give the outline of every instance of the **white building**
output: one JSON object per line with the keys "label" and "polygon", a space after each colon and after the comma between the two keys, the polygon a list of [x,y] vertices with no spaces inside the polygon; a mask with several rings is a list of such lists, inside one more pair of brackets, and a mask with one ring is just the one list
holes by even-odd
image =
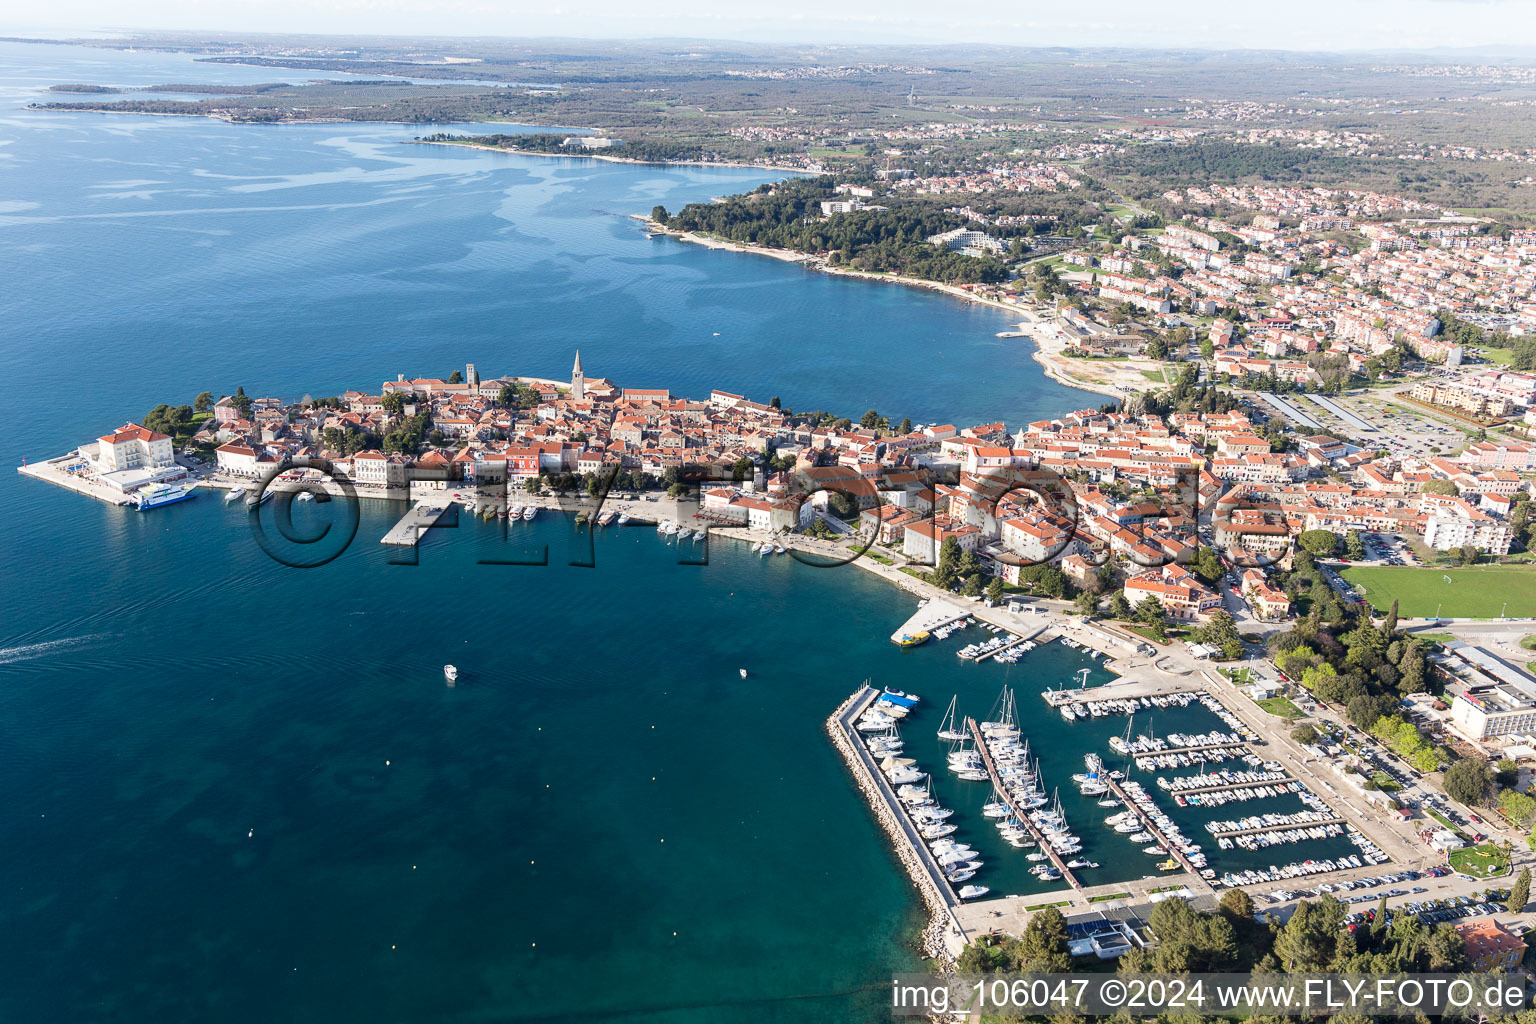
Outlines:
{"label": "white building", "polygon": [[128,423],[111,434],[98,438],[97,472],[103,474],[135,469],[153,470],[165,468],[175,464],[172,439],[167,435],[155,432],[138,424]]}

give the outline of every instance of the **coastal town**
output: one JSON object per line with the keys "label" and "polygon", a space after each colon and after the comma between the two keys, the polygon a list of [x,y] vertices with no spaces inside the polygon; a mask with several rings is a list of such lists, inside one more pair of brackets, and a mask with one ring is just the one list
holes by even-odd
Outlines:
{"label": "coastal town", "polygon": [[[1025,424],[894,424],[872,409],[859,420],[800,417],[780,405],[717,389],[699,399],[588,375],[577,352],[569,379],[481,375],[472,363],[444,378],[399,375],[367,389],[301,402],[206,393],[184,413],[168,405],[24,473],[147,511],[212,487],[259,510],[269,492],[331,491],[344,479],[360,496],[414,500],[395,543],[415,543],[450,500],[485,518],[527,518],[541,507],[575,513],[578,527],[652,522],[664,533],[745,540],[757,550],[849,559],[920,597],[919,612],[891,638],[904,646],[943,641],[960,623],[982,623],[997,639],[959,651],[961,657],[1011,662],[1056,639],[1103,658],[1116,682],[1041,696],[1068,721],[1201,701],[1234,731],[1172,742],[1143,735],[1119,745],[1147,770],[1194,768],[1197,774],[1159,779],[1160,794],[1090,761],[1089,788],[1168,857],[1159,874],[1086,885],[1060,807],[1041,818],[1042,780],[1013,800],[1001,769],[1020,736],[1013,702],[972,736],[955,731],[950,769],[994,787],[1009,843],[1052,855],[1038,879],[1071,881],[1058,900],[1083,948],[1103,957],[1147,945],[1140,919],[1172,892],[1213,907],[1220,892],[1241,891],[1279,921],[1307,895],[1361,891],[1347,901],[1377,900],[1376,886],[1432,879],[1431,886],[1391,889],[1414,913],[1510,943],[1513,906],[1495,908],[1494,876],[1437,870],[1468,855],[1522,863],[1536,805],[1520,788],[1536,758],[1536,682],[1512,655],[1534,616],[1523,566],[1512,566],[1515,616],[1463,614],[1450,588],[1433,615],[1400,613],[1349,577],[1357,569],[1438,575],[1421,562],[1449,555],[1459,566],[1495,561],[1528,546],[1536,445],[1506,432],[1416,455],[1368,429],[1326,431],[1289,397],[1249,390],[1243,399],[1203,382],[1193,361],[1167,391]],[[998,897],[979,883],[980,851],[949,838],[953,824],[894,735],[916,700],[866,687],[833,715],[828,726],[934,913],[927,948],[952,961],[996,933],[1026,929],[1044,895]],[[1260,869],[1229,869],[1181,832],[1166,797],[1192,790],[1206,801],[1301,796],[1308,810],[1231,822],[1213,839],[1222,849],[1349,838],[1357,852]],[[1496,370],[1461,381],[1522,411],[1536,392],[1536,374]],[[1209,776],[1206,767],[1242,755],[1247,769]],[[1456,762],[1477,768],[1475,781],[1452,780]],[[1447,387],[1436,374],[1412,388]],[[1466,924],[1460,906],[1486,911]]]}
{"label": "coastal town", "polygon": [[[688,564],[704,564],[711,541],[869,573],[917,601],[889,640],[991,670],[1068,657],[1074,673],[1026,693],[1008,674],[991,709],[957,693],[906,693],[868,679],[827,717],[824,729],[931,915],[918,945],[944,972],[1059,968],[1118,958],[1127,971],[1254,966],[1293,929],[1339,953],[1309,966],[1357,967],[1348,950],[1403,944],[1392,963],[1421,970],[1514,969],[1525,962],[1536,824],[1536,298],[1536,231],[1505,214],[1355,185],[1171,179],[1135,190],[1097,177],[1157,145],[1179,152],[1204,143],[1213,122],[1238,150],[1287,145],[1362,159],[1530,163],[1530,149],[1427,146],[1369,131],[1225,128],[1282,115],[1273,105],[1192,102],[1153,126],[1062,127],[986,109],[970,124],[920,121],[860,134],[857,152],[801,127],[735,126],[738,143],[788,148],[763,165],[807,173],[669,213],[662,205],[625,223],[659,249],[679,241],[796,263],[818,272],[935,291],[1009,314],[999,340],[1028,347],[1049,376],[1090,396],[1079,409],[1018,422],[914,422],[898,409],[795,412],[795,396],[674,393],[664,380],[618,381],[589,372],[577,350],[568,376],[536,376],[555,367],[403,368],[330,397],[296,399],[207,390],[19,469],[25,476],[145,514],[210,493],[254,524],[277,503],[344,497],[394,502],[383,545],[416,547],[452,508],[507,529],[540,517],[589,536],[648,526]],[[667,151],[610,136],[437,136],[418,143],[622,162],[658,160]],[[1043,765],[1030,733],[1042,715],[1081,748],[1081,772]],[[1024,955],[1032,941],[1073,959]]]}

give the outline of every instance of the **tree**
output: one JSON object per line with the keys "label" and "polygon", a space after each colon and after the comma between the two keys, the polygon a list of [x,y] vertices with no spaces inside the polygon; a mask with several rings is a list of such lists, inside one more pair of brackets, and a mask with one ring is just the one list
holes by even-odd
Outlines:
{"label": "tree", "polygon": [[1395,597],[1383,625],[1381,632],[1384,639],[1389,640],[1395,635],[1398,619],[1398,601]]}
{"label": "tree", "polygon": [[1153,596],[1146,596],[1135,607],[1135,617],[1138,621],[1149,625],[1163,622],[1165,618],[1165,610],[1160,600]]}
{"label": "tree", "polygon": [[876,410],[870,409],[863,414],[860,420],[860,426],[867,428],[874,428],[882,419]]}
{"label": "tree", "polygon": [[1068,932],[1065,920],[1057,908],[1047,908],[1032,915],[1011,957],[1013,970],[1021,972],[1065,972],[1071,969],[1072,962],[1068,947]]}
{"label": "tree", "polygon": [[1084,591],[1078,593],[1074,601],[1076,607],[1080,614],[1087,616],[1095,615],[1098,611],[1099,598],[1096,594]]}
{"label": "tree", "polygon": [[1364,560],[1366,554],[1363,539],[1360,530],[1351,530],[1345,537],[1345,557],[1352,561]]}
{"label": "tree", "polygon": [[981,576],[978,572],[965,577],[964,584],[961,591],[962,595],[968,597],[977,597],[981,595],[984,589],[981,580]]}
{"label": "tree", "polygon": [[663,205],[658,204],[654,206],[651,212],[651,220],[658,224],[665,225],[669,219],[669,213]]}
{"label": "tree", "polygon": [[1131,608],[1127,599],[1122,591],[1116,590],[1110,598],[1110,616],[1117,619],[1128,619],[1131,613]]}
{"label": "tree", "polygon": [[1219,557],[1212,547],[1202,545],[1196,549],[1194,557],[1189,566],[1190,571],[1208,585],[1214,585],[1223,576],[1223,569]]}
{"label": "tree", "polygon": [[1444,787],[1447,795],[1461,803],[1470,806],[1480,804],[1487,798],[1491,787],[1491,779],[1488,767],[1485,763],[1470,759],[1461,759],[1452,764],[1444,775]]}
{"label": "tree", "polygon": [[1322,529],[1303,531],[1297,538],[1298,544],[1305,550],[1316,557],[1324,557],[1331,556],[1338,547],[1340,542],[1339,536],[1330,530]]}
{"label": "tree", "polygon": [[517,405],[517,394],[514,388],[510,385],[505,385],[498,391],[497,404],[505,408],[513,407]]}
{"label": "tree", "polygon": [[1200,352],[1202,357],[1209,360],[1214,358],[1215,352],[1214,344],[1208,337],[1201,340],[1200,345]]}
{"label": "tree", "polygon": [[455,370],[451,372],[447,382],[449,384],[459,384],[463,383],[463,376],[460,370],[455,369]]}
{"label": "tree", "polygon": [[1333,959],[1345,915],[1343,904],[1331,897],[1324,897],[1314,902],[1305,900],[1298,904],[1291,918],[1275,937],[1274,954],[1285,971],[1291,973],[1326,970]]}
{"label": "tree", "polygon": [[904,436],[911,433],[912,429],[912,423],[910,418],[903,418],[900,423],[897,429],[898,435]]}
{"label": "tree", "polygon": [[211,393],[207,391],[203,391],[197,395],[194,400],[193,407],[194,411],[198,413],[208,412],[212,407],[214,403]]}
{"label": "tree", "polygon": [[1291,738],[1298,743],[1306,745],[1314,744],[1317,740],[1319,735],[1316,729],[1311,723],[1303,722],[1292,731]]}
{"label": "tree", "polygon": [[1149,358],[1157,360],[1164,360],[1168,357],[1169,351],[1166,341],[1159,336],[1154,336],[1147,344],[1145,348],[1145,353]]}
{"label": "tree", "polygon": [[1536,812],[1536,799],[1512,789],[1507,789],[1500,793],[1498,803],[1499,810],[1513,823],[1523,830],[1529,830]]}
{"label": "tree", "polygon": [[385,412],[396,418],[403,416],[404,412],[405,400],[402,392],[393,391],[381,397],[380,404]]}
{"label": "tree", "polygon": [[1233,888],[1223,893],[1219,904],[1222,911],[1239,920],[1253,919],[1255,908],[1252,898],[1243,889]]}
{"label": "tree", "polygon": [[1369,730],[1382,716],[1390,713],[1396,703],[1390,696],[1362,694],[1349,701],[1346,710],[1346,718],[1352,724],[1364,730]]}
{"label": "tree", "polygon": [[1531,870],[1526,866],[1521,872],[1513,884],[1507,905],[1510,911],[1517,913],[1523,912],[1529,902],[1531,882]]}
{"label": "tree", "polygon": [[1000,578],[994,577],[987,586],[986,590],[986,594],[988,601],[995,605],[1001,603],[1004,597],[1004,586],[1003,582]]}
{"label": "tree", "polygon": [[1444,479],[1434,479],[1425,482],[1421,487],[1421,493],[1445,496],[1457,496],[1458,488],[1452,481]]}

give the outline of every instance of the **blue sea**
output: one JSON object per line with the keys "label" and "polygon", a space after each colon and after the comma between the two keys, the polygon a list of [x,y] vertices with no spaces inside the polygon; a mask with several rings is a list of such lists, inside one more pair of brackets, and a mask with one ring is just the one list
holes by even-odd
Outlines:
{"label": "blue sea", "polygon": [[[377,541],[403,508],[366,502],[356,542],[337,561],[309,572],[276,565],[253,542],[243,510],[208,496],[141,515],[9,473],[0,475],[5,558],[0,595],[0,1020],[24,1022],[617,1020],[666,1023],[880,1020],[890,972],[918,966],[911,940],[925,919],[911,887],[821,729],[824,717],[866,679],[925,696],[915,729],[930,737],[951,694],[982,715],[1008,684],[1038,721],[1039,689],[1066,682],[1085,661],[1057,644],[1010,666],[961,663],[951,643],[902,652],[886,640],[915,601],[857,568],[820,570],[715,542],[707,566],[687,566],[653,530],[608,530],[597,539],[595,568],[568,566],[572,525],[551,515],[501,533],[468,521],[425,540],[417,566],[394,565]],[[834,279],[775,261],[647,238],[629,215],[751,188],[777,176],[760,170],[626,165],[403,145],[444,125],[235,125],[195,118],[28,111],[50,83],[270,82],[271,69],[196,64],[184,56],[0,43],[0,371],[7,417],[0,445],[11,464],[57,455],[165,402],[185,403],[202,390],[293,398],[374,387],[397,374],[444,376],[471,361],[484,374],[566,375],[578,347],[589,375],[701,397],[717,387],[799,408],[959,423],[1032,420],[1100,402],[1046,380],[1000,312],[901,287]],[[1044,723],[1036,751],[1062,785],[1111,725],[1074,732]],[[1021,862],[991,848],[998,891],[1031,891]],[[549,545],[545,568],[479,565],[481,558]],[[984,793],[954,793],[957,817],[976,829]]]}

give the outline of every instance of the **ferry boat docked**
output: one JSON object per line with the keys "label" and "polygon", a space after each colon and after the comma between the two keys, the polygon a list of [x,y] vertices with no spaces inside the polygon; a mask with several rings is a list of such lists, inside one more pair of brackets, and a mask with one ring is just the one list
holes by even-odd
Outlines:
{"label": "ferry boat docked", "polygon": [[902,648],[907,648],[919,646],[925,643],[931,638],[931,632],[925,630],[910,634],[904,633],[894,641]]}
{"label": "ferry boat docked", "polygon": [[195,496],[195,490],[189,485],[161,485],[140,490],[135,494],[134,499],[138,510],[142,512],[154,508],[190,499]]}

